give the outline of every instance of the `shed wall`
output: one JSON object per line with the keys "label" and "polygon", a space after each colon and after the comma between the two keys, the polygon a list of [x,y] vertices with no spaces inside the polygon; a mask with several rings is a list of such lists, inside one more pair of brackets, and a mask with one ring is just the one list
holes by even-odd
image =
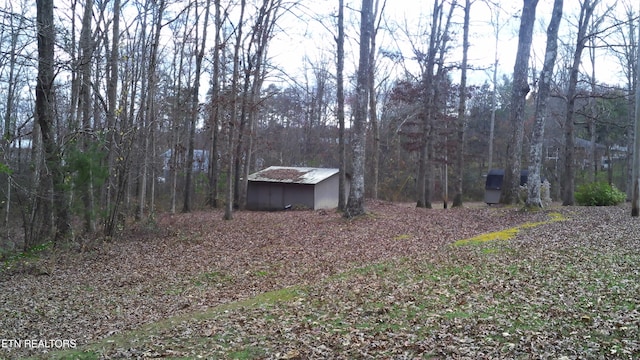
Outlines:
{"label": "shed wall", "polygon": [[336,174],[332,176],[319,183],[315,185],[315,201],[314,210],[323,209],[332,209],[338,207],[339,195],[339,176],[340,175]]}
{"label": "shed wall", "polygon": [[314,185],[309,185],[271,182],[249,181],[247,192],[247,207],[252,210],[281,210],[290,205],[295,207],[300,206],[306,207],[314,209]]}

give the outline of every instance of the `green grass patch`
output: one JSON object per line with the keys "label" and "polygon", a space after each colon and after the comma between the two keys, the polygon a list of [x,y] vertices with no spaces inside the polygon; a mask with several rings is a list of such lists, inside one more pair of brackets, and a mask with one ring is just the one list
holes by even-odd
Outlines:
{"label": "green grass patch", "polygon": [[[192,324],[207,322],[229,313],[249,311],[271,307],[284,303],[293,301],[305,296],[305,290],[298,287],[291,287],[261,294],[251,298],[227,304],[219,305],[207,311],[181,315],[143,326],[138,329],[115,335],[92,344],[81,346],[77,349],[58,351],[46,356],[51,359],[93,359],[104,358],[100,355],[118,349],[138,349],[138,357],[167,357],[162,355],[161,349],[156,349],[158,339],[163,339],[174,329],[183,329],[188,332]],[[253,346],[249,343],[236,346],[232,345],[237,337],[232,333],[224,332],[194,334],[174,339],[167,339],[173,348],[190,349],[204,349],[216,342],[222,348],[225,355],[219,358],[248,359],[262,358],[264,354],[260,348]],[[185,351],[175,351],[176,356],[170,358],[193,358],[192,355],[178,355]]]}
{"label": "green grass patch", "polygon": [[48,358],[52,360],[97,360],[102,358],[99,353],[91,351],[69,350],[59,353],[54,353]]}

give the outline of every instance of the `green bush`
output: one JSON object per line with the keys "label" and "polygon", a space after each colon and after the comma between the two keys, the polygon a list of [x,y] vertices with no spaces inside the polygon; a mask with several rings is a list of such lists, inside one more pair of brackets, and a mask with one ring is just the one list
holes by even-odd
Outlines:
{"label": "green bush", "polygon": [[595,182],[579,186],[575,194],[575,198],[578,205],[591,206],[610,206],[622,203],[626,198],[626,194],[616,188],[616,187],[605,182]]}

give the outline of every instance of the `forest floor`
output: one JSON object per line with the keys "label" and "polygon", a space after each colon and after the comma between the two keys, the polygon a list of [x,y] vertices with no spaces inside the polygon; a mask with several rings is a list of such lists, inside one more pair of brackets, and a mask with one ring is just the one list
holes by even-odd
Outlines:
{"label": "forest floor", "polygon": [[224,221],[219,210],[160,216],[154,224],[138,225],[116,240],[90,244],[77,251],[59,250],[3,263],[0,273],[0,358],[240,358],[321,359],[332,358],[556,358],[611,358],[630,359],[640,357],[640,225],[627,207],[553,207],[544,211],[527,212],[511,207],[470,206],[460,209],[419,209],[401,204],[369,201],[366,216],[350,221],[333,211],[236,212],[232,221]]}

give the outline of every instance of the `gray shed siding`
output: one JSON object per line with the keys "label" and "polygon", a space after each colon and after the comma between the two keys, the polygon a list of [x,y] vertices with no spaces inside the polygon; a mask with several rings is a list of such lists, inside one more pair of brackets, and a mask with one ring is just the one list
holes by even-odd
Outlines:
{"label": "gray shed siding", "polygon": [[247,207],[252,210],[283,210],[287,205],[308,207],[314,209],[314,185],[284,183],[249,181],[247,192]]}

